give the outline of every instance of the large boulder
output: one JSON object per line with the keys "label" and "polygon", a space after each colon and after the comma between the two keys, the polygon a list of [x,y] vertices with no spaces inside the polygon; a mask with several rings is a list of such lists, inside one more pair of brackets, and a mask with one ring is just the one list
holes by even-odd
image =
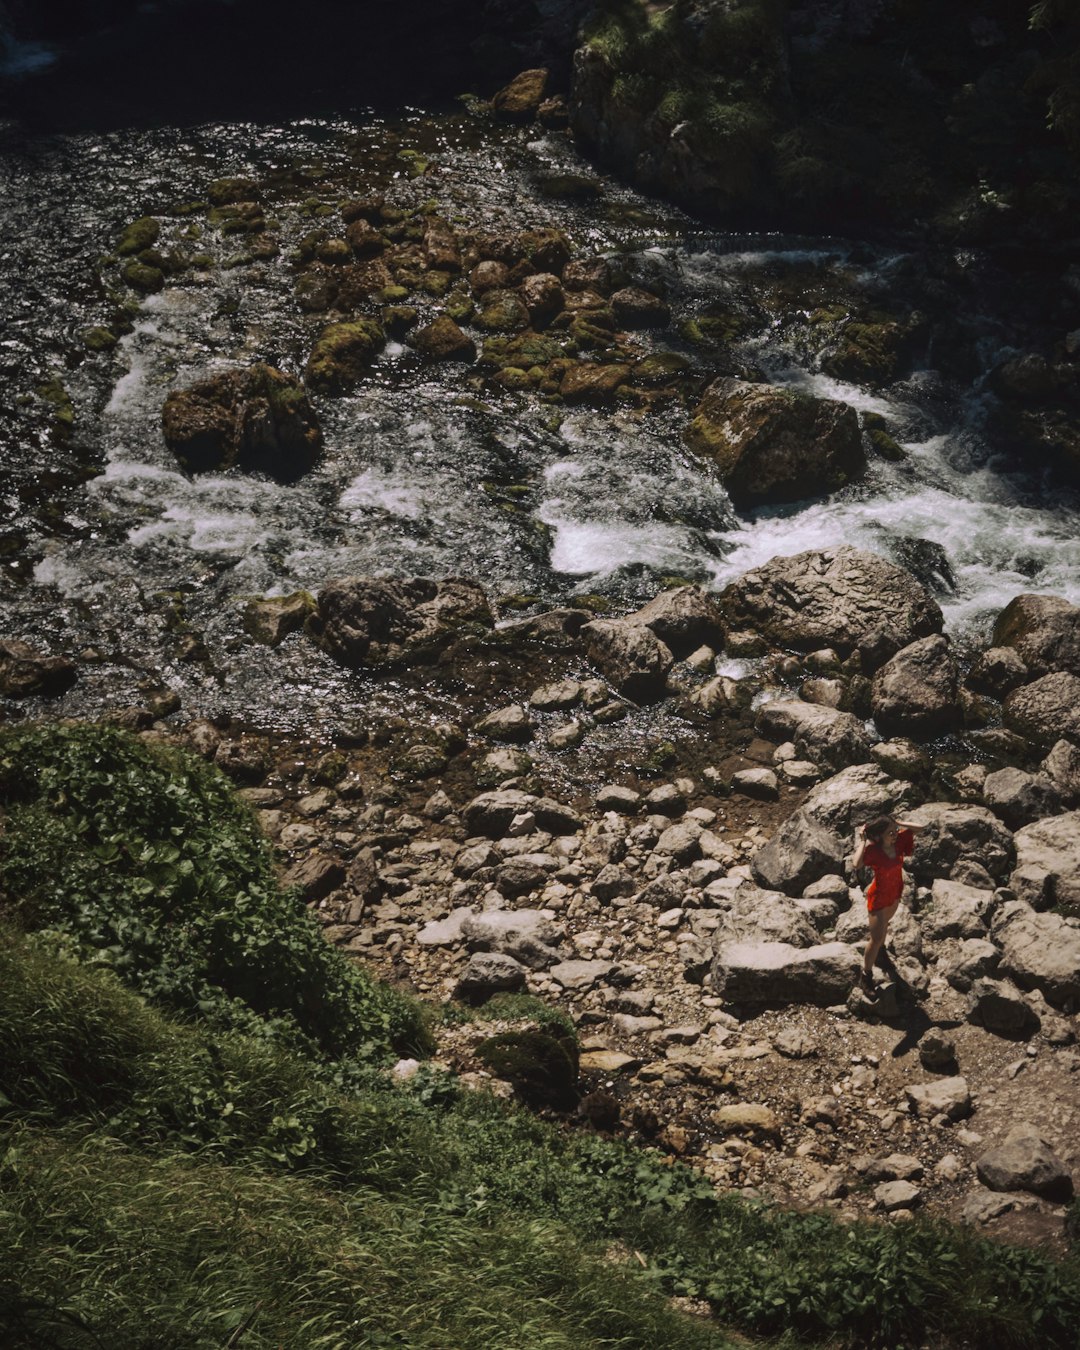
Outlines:
{"label": "large boulder", "polygon": [[920,913],[919,920],[924,932],[936,940],[951,938],[970,939],[984,938],[988,930],[990,917],[996,905],[994,892],[976,888],[962,883],[936,878],[931,885],[931,905]]}
{"label": "large boulder", "polygon": [[1024,903],[1017,901],[1005,905],[994,924],[994,938],[1001,949],[1000,969],[1026,990],[1038,989],[1051,1004],[1058,1008],[1073,1009],[1080,1005],[1080,930],[1058,914],[1036,912]]}
{"label": "large boulder", "polygon": [[658,697],[664,693],[667,674],[674,660],[671,649],[644,624],[623,619],[599,619],[586,624],[579,631],[590,661],[599,669],[618,692],[632,699],[648,699]]}
{"label": "large boulder", "polygon": [[1066,672],[1056,672],[1044,676],[1009,693],[1003,704],[1003,720],[1010,729],[1039,745],[1049,745],[1063,737],[1075,743],[1080,743],[1080,677]]}
{"label": "large boulder", "polygon": [[686,655],[704,644],[716,648],[722,645],[724,634],[723,618],[715,601],[698,585],[685,585],[661,592],[641,609],[626,617],[625,621],[646,626],[677,655]]}
{"label": "large boulder", "polygon": [[791,896],[801,896],[808,886],[824,877],[842,872],[850,845],[837,833],[816,821],[802,809],[785,820],[764,847],[753,857],[751,865],[754,878],[770,890],[779,891]]}
{"label": "large boulder", "polygon": [[738,578],[720,594],[719,604],[732,629],[755,629],[778,645],[808,652],[832,646],[842,657],[859,650],[865,670],[876,669],[899,650],[917,640],[942,631],[942,611],[929,593],[911,574],[876,555],[845,547],[833,550],[811,551],[788,557],[778,557]]}
{"label": "large boulder", "polygon": [[967,1020],[997,1035],[1016,1040],[1028,1039],[1037,1032],[1041,1024],[1038,1016],[1015,987],[1009,981],[999,981],[984,977],[975,981],[971,990]]}
{"label": "large boulder", "polygon": [[727,896],[717,899],[720,924],[716,931],[718,941],[744,943],[779,942],[800,948],[808,948],[818,943],[817,931],[806,915],[795,906],[787,895],[773,890],[764,890],[748,882],[744,882]]}
{"label": "large boulder", "polygon": [[779,699],[761,705],[754,726],[759,735],[776,743],[793,742],[800,757],[838,769],[856,763],[864,763],[870,759],[870,745],[863,723],[852,714],[795,699]]}
{"label": "large boulder", "polygon": [[834,491],[862,472],[866,463],[857,415],[851,406],[770,386],[724,377],[709,386],[685,434],[691,448],[713,460],[736,507],[794,501]]}
{"label": "large boulder", "polygon": [[410,339],[410,345],[422,354],[436,360],[472,362],[476,355],[475,343],[448,315],[440,314],[430,323],[416,330]]}
{"label": "large boulder", "polygon": [[546,67],[522,71],[492,97],[491,106],[498,113],[510,120],[527,121],[534,118],[544,97],[549,75]]}
{"label": "large boulder", "polygon": [[1080,810],[1068,814],[1042,819],[1024,827],[1015,833],[1016,867],[1010,883],[1020,896],[1039,908],[1058,905],[1080,915]]}
{"label": "large boulder", "polygon": [[937,878],[950,878],[962,863],[978,863],[995,880],[1004,881],[1012,867],[1015,855],[1012,835],[992,813],[984,807],[941,803],[931,803],[904,814],[908,822],[922,827],[910,865],[913,874],[918,884],[929,885]]}
{"label": "large boulder", "polygon": [[817,784],[807,795],[801,809],[808,817],[845,838],[851,838],[854,847],[853,835],[857,826],[885,813],[891,813],[908,786],[874,764],[864,763],[851,766]]}
{"label": "large boulder", "polygon": [[162,429],[166,443],[185,469],[191,472],[225,469],[234,466],[264,472],[281,481],[294,481],[314,465],[322,445],[322,431],[302,385],[273,367],[259,363],[247,369],[225,372],[168,395],[162,409]]}
{"label": "large boulder", "polygon": [[376,320],[369,318],[360,318],[349,322],[330,325],[324,329],[317,340],[305,367],[305,381],[309,388],[321,393],[339,395],[349,391],[361,382],[385,345],[385,332]]}
{"label": "large boulder", "polygon": [[1026,1123],[1020,1123],[1011,1129],[1002,1143],[988,1150],[976,1161],[976,1171],[980,1181],[991,1190],[1000,1192],[1027,1191],[1054,1202],[1068,1202],[1073,1196],[1073,1182],[1069,1171],[1033,1126]]}
{"label": "large boulder", "polygon": [[1023,594],[1014,598],[1002,611],[996,620],[993,632],[994,647],[1014,648],[1033,677],[1061,671],[1080,676],[1080,608],[1061,597],[1050,595]]}
{"label": "large boulder", "polygon": [[853,948],[841,942],[833,942],[802,948],[779,942],[733,943],[721,940],[717,944],[712,970],[713,992],[732,1003],[778,1007],[793,1004],[809,1004],[826,1007],[844,1002],[856,982],[861,966],[861,957]]}
{"label": "large boulder", "polygon": [[871,697],[872,715],[879,730],[886,736],[932,737],[952,729],[960,719],[959,688],[959,669],[948,638],[939,633],[918,640],[897,652],[874,676]]}
{"label": "large boulder", "polygon": [[418,578],[408,580],[352,577],[329,582],[319,594],[317,612],[308,620],[307,631],[335,660],[352,667],[392,664],[430,656],[466,625],[493,626],[494,618],[484,592],[475,583],[458,577],[440,581]]}
{"label": "large boulder", "polygon": [[984,803],[999,816],[1010,829],[1017,830],[1033,822],[1054,815],[1062,809],[1062,798],[1060,790],[1051,778],[1044,774],[1031,774],[1017,768],[1007,767],[987,775],[983,783],[982,794]]}

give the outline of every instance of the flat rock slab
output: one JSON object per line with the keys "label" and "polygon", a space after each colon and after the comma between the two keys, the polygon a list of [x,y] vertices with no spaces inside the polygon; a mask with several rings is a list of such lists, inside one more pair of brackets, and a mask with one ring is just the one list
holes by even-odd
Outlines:
{"label": "flat rock slab", "polygon": [[582,1052],[579,1058],[579,1067],[582,1072],[596,1072],[614,1076],[631,1073],[641,1066],[642,1061],[640,1057],[636,1057],[614,1050],[595,1050]]}
{"label": "flat rock slab", "polygon": [[747,943],[722,942],[717,945],[712,980],[714,991],[728,1002],[772,1006],[804,1003],[825,1007],[844,1002],[857,980],[862,960],[853,948],[841,942],[833,942],[802,948],[779,942]]}
{"label": "flat rock slab", "polygon": [[564,989],[575,991],[588,989],[607,978],[614,967],[612,963],[604,960],[572,960],[559,963],[551,967],[550,974]]}
{"label": "flat rock slab", "polygon": [[924,1119],[942,1115],[953,1121],[965,1118],[971,1114],[973,1108],[967,1082],[962,1076],[954,1076],[926,1083],[910,1085],[905,1089],[907,1098],[917,1116]]}
{"label": "flat rock slab", "polygon": [[466,919],[474,915],[474,911],[467,906],[453,910],[449,917],[429,923],[417,933],[415,940],[418,945],[430,947],[449,946],[455,945],[463,940],[463,925]]}

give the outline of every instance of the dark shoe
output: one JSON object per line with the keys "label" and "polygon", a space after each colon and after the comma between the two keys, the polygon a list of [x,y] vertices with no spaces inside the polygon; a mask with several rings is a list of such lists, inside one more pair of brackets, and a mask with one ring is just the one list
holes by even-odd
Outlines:
{"label": "dark shoe", "polygon": [[860,973],[859,982],[859,987],[866,996],[873,998],[877,998],[877,991],[871,973],[864,970]]}

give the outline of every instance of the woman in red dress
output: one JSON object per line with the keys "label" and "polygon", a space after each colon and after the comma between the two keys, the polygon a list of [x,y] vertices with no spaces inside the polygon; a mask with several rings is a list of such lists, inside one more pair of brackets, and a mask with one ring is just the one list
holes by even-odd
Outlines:
{"label": "woman in red dress", "polygon": [[871,997],[875,992],[872,971],[884,943],[890,921],[897,909],[904,888],[903,861],[913,852],[915,836],[921,827],[897,821],[892,816],[882,816],[859,828],[857,846],[851,863],[856,870],[866,865],[873,871],[873,878],[866,890],[868,910],[869,933],[859,985]]}

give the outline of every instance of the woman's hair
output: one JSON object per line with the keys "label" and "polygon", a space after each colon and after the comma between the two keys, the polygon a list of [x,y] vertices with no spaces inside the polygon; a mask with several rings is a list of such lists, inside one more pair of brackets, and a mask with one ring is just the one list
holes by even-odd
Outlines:
{"label": "woman's hair", "polygon": [[887,830],[896,825],[895,819],[889,815],[882,815],[868,822],[865,828],[866,835],[876,843],[880,844]]}

